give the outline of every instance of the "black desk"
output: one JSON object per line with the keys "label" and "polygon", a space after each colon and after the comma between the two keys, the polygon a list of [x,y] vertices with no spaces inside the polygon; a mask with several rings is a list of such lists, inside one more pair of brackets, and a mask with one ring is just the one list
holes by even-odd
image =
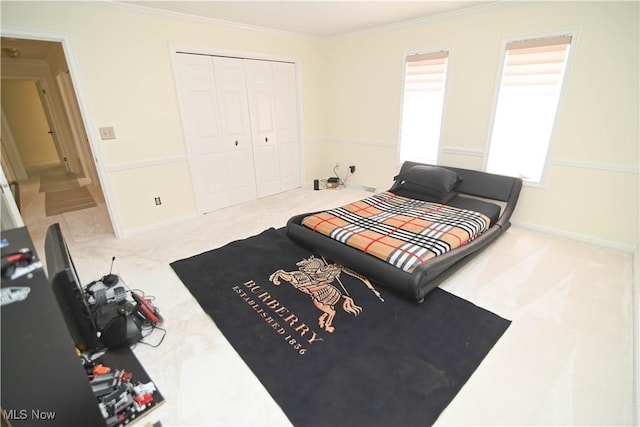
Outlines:
{"label": "black desk", "polygon": [[[2,289],[13,287],[29,290],[26,299],[5,305],[0,310],[1,404],[3,416],[14,426],[32,425],[46,420],[46,425],[55,426],[104,426],[105,422],[89,384],[87,375],[75,350],[75,345],[67,328],[48,280],[43,270],[40,266],[28,274],[13,280],[1,280]],[[150,379],[129,347],[103,356],[112,367],[132,372],[134,381],[146,382]],[[32,241],[26,227],[3,231],[1,238],[9,240],[9,246],[2,248],[2,255],[15,252],[22,248],[29,248],[36,254]],[[154,396],[157,404],[164,400],[158,391]]]}

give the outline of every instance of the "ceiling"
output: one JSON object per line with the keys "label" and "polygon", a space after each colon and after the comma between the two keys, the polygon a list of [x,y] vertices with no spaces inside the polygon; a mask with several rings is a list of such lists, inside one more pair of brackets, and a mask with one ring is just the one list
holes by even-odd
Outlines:
{"label": "ceiling", "polygon": [[233,0],[221,1],[160,1],[117,1],[122,5],[129,5],[243,24],[252,26],[301,34],[313,37],[327,38],[386,25],[444,14],[496,2],[474,0],[470,1],[452,0],[445,1],[423,0],[406,1],[402,0],[300,0],[278,1],[263,0],[257,1]]}
{"label": "ceiling", "polygon": [[[326,38],[402,22],[425,18],[485,5],[496,1],[471,1],[451,0],[447,1],[417,0],[410,1],[398,0],[296,0],[280,1],[260,0],[256,1],[234,0],[167,1],[145,0],[143,1],[115,1],[111,4],[126,7],[145,8],[192,16],[305,35],[311,37]],[[51,42],[1,37],[2,58],[15,58],[41,60],[46,58],[49,52],[57,43]]]}

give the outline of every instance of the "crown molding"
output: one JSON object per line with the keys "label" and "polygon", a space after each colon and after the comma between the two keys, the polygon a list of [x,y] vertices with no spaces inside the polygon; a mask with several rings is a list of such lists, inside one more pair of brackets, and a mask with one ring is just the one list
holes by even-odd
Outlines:
{"label": "crown molding", "polygon": [[488,12],[499,9],[504,9],[508,7],[527,5],[527,2],[511,1],[494,1],[489,3],[462,9],[450,11],[413,19],[351,32],[339,35],[323,38],[322,41],[338,41],[342,39],[364,35],[408,28],[457,18],[465,16]]}
{"label": "crown molding", "polygon": [[145,6],[125,3],[118,1],[107,1],[103,2],[91,3],[96,5],[109,7],[128,12],[136,13],[153,14],[160,17],[168,17],[185,21],[203,24],[213,24],[230,28],[257,32],[268,33],[283,36],[294,37],[311,41],[320,41],[324,38],[309,36],[309,35],[248,24],[232,21],[195,15],[172,11],[157,9]]}

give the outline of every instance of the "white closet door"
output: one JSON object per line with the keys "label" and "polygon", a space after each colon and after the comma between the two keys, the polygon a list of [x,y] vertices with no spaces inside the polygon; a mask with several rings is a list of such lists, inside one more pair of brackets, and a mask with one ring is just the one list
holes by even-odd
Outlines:
{"label": "white closet door", "polygon": [[300,164],[297,99],[296,69],[295,64],[289,63],[273,62],[272,66],[276,123],[276,133],[278,137],[278,158],[281,192],[300,187]]}
{"label": "white closet door", "polygon": [[216,57],[212,59],[214,66],[214,72],[221,123],[221,128],[224,140],[231,203],[235,204],[250,200],[256,199],[256,180],[254,171],[253,152],[244,66],[244,61],[240,59]]}
{"label": "white closet door", "polygon": [[253,145],[253,154],[255,165],[257,196],[264,197],[281,192],[279,170],[278,140],[279,136],[276,132],[276,124],[272,70],[272,62],[254,60],[245,60],[245,66]]}
{"label": "white closet door", "polygon": [[255,60],[188,54],[175,54],[177,84],[188,154],[191,167],[198,210],[203,213],[295,188],[300,187],[300,162],[298,128],[296,69],[295,64]]}
{"label": "white closet door", "polygon": [[213,72],[213,64],[210,57],[177,53],[176,58],[177,85],[188,155],[193,178],[197,206],[200,213],[206,213],[230,205],[231,201],[227,176],[226,159],[222,133],[219,124],[219,114],[216,101],[217,95]]}

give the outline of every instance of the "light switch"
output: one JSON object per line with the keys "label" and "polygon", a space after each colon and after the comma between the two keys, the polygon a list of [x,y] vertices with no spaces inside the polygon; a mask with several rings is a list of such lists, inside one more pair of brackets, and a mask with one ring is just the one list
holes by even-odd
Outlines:
{"label": "light switch", "polygon": [[99,129],[102,141],[103,140],[105,140],[116,139],[114,129],[113,127],[101,127]]}

